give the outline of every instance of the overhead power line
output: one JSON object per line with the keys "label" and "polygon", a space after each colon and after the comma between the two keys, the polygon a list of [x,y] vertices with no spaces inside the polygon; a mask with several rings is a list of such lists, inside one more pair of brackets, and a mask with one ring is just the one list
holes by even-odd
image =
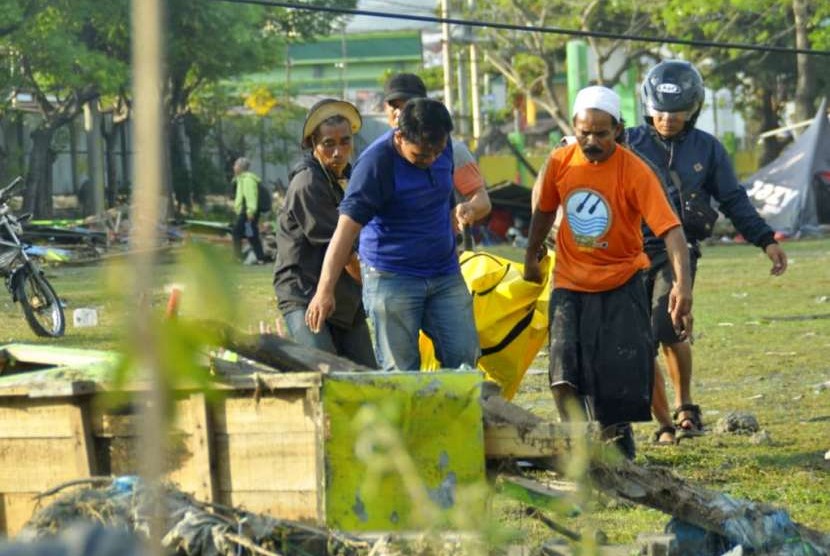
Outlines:
{"label": "overhead power line", "polygon": [[787,47],[699,40],[691,40],[668,37],[650,37],[620,33],[576,30],[553,27],[546,27],[482,21],[468,19],[418,15],[311,5],[295,2],[286,2],[275,0],[214,0],[217,1],[301,10],[332,13],[344,15],[356,15],[392,19],[397,19],[441,24],[445,23],[465,26],[520,31],[524,31],[580,37],[591,37],[618,40],[635,41],[662,44],[673,44],[691,46],[792,54],[804,54],[822,56],[830,56],[830,51]]}

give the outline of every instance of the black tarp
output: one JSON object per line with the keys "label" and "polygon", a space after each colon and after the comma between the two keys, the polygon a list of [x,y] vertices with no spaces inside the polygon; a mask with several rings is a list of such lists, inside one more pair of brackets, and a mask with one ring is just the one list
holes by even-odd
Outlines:
{"label": "black tarp", "polygon": [[503,208],[508,210],[516,217],[524,219],[529,222],[531,214],[531,198],[532,192],[530,188],[510,182],[503,182],[488,189],[488,194],[491,201],[491,205],[495,208]]}
{"label": "black tarp", "polygon": [[788,235],[815,232],[821,224],[830,224],[830,127],[827,115],[827,98],[822,101],[817,115],[807,130],[782,152],[780,156],[748,178],[744,184],[750,198],[766,221],[775,231]]}
{"label": "black tarp", "polygon": [[503,182],[488,189],[492,209],[487,219],[486,226],[486,237],[476,239],[485,243],[498,243],[506,241],[514,242],[518,239],[521,243],[521,238],[526,238],[528,231],[531,215],[531,189],[511,182]]}

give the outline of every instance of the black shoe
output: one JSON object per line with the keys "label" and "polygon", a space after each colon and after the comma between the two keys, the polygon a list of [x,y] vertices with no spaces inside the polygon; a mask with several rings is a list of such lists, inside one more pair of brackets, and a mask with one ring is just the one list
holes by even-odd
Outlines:
{"label": "black shoe", "polygon": [[624,456],[629,460],[634,460],[636,453],[636,446],[632,428],[630,423],[626,423],[618,426],[618,435],[615,443]]}
{"label": "black shoe", "polygon": [[624,457],[629,460],[633,460],[636,453],[636,447],[632,428],[630,423],[620,423],[615,425],[611,425],[604,428],[602,432],[602,438],[606,440],[611,440]]}

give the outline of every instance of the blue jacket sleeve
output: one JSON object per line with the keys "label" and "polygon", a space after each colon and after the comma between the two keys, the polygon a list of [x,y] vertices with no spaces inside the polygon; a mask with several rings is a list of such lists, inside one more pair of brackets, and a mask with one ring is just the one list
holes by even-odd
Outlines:
{"label": "blue jacket sleeve", "polygon": [[709,173],[705,189],[719,202],[719,208],[723,213],[733,224],[739,233],[743,235],[746,240],[759,247],[764,248],[774,241],[774,233],[759,214],[749,199],[745,188],[738,183],[732,164],[725,149],[719,141],[713,141],[712,163],[709,167]]}

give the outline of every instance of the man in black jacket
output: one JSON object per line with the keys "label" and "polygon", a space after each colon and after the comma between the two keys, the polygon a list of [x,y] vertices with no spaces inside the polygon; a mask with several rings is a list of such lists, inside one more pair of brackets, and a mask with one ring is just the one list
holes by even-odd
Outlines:
{"label": "man in black jacket", "polygon": [[325,98],[309,110],[303,129],[302,146],[306,151],[303,158],[292,170],[284,204],[278,216],[277,253],[274,275],[274,285],[279,307],[296,342],[346,357],[359,364],[373,368],[377,366],[362,303],[359,270],[354,256],[351,268],[341,275],[335,287],[336,310],[317,333],[309,329],[305,321],[306,307],[316,291],[324,257],[339,217],[338,207],[343,198],[350,167],[354,136],[361,128],[361,118],[356,108],[348,102]]}
{"label": "man in black jacket", "polygon": [[[786,255],[774,238],[774,232],[759,215],[749,200],[745,190],[738,182],[730,160],[722,144],[713,136],[694,127],[704,101],[704,89],[701,76],[693,65],[684,61],[663,61],[646,74],[641,93],[646,123],[628,130],[627,142],[631,149],[649,162],[668,189],[668,193],[681,220],[690,246],[690,265],[693,280],[700,252],[699,242],[710,235],[717,213],[710,205],[710,199],[716,200],[719,209],[733,224],[746,240],[762,249],[772,262],[771,275],[782,275],[787,267]],[[655,338],[662,346],[675,392],[674,424],[670,416],[661,374],[656,365],[653,413],[661,426],[654,437],[658,443],[670,443],[676,440],[675,433],[689,436],[701,433],[703,425],[699,406],[693,403],[691,393],[692,355],[689,341],[679,341],[671,324],[666,307],[672,279],[663,241],[644,227],[645,250],[652,262],[648,279],[648,286],[652,295],[652,324]]]}

